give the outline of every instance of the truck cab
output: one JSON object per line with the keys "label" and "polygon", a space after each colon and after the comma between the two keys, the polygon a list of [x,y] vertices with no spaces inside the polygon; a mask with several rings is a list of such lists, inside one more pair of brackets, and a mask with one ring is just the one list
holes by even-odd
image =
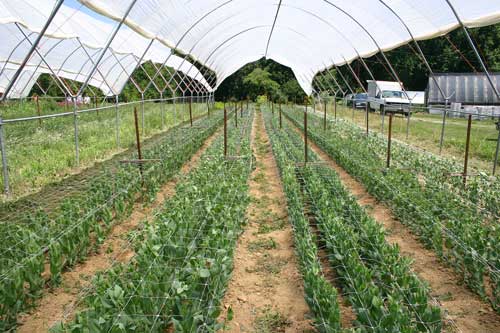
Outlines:
{"label": "truck cab", "polygon": [[373,111],[378,111],[382,113],[400,113],[404,115],[408,115],[410,108],[410,102],[407,96],[402,90],[402,85],[397,82],[368,80],[368,100],[369,108]]}

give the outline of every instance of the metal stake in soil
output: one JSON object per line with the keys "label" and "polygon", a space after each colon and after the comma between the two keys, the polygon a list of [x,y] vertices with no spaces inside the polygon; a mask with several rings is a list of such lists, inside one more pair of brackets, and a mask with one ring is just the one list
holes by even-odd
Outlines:
{"label": "metal stake in soil", "polygon": [[387,157],[386,167],[389,168],[390,168],[391,158],[391,152],[392,134],[392,127],[393,115],[392,112],[389,116],[389,121],[388,138]]}
{"label": "metal stake in soil", "polygon": [[307,163],[308,161],[308,136],[307,119],[307,102],[304,114],[304,162]]}
{"label": "metal stake in soil", "polygon": [[[142,162],[142,156],[140,138],[139,126],[138,122],[137,107],[134,107],[134,119],[135,127],[136,141],[138,156],[138,160]],[[141,178],[142,186],[144,186],[143,171],[143,167],[142,163],[139,163],[139,169]]]}
{"label": "metal stake in soil", "polygon": [[444,141],[444,137],[445,127],[446,117],[447,111],[448,99],[445,100],[445,105],[443,113],[442,125],[440,139],[440,143],[439,154],[441,155]]}
{"label": "metal stake in soil", "polygon": [[192,96],[190,96],[189,103],[189,111],[190,123],[190,127],[194,126],[193,125],[192,109]]}
{"label": "metal stake in soil", "polygon": [[235,111],[234,109],[235,115],[235,128],[238,128],[238,115],[237,104],[235,101]]}
{"label": "metal stake in soil", "polygon": [[3,178],[4,188],[4,192],[7,196],[10,194],[9,183],[8,167],[7,160],[7,155],[5,142],[3,130],[3,121],[1,117],[0,118],[0,146],[2,162]]}
{"label": "metal stake in soil", "polygon": [[281,130],[282,128],[282,113],[281,102],[279,105],[279,124]]}
{"label": "metal stake in soil", "polygon": [[[37,109],[37,113],[39,117],[41,117],[41,112],[39,100],[39,96],[35,96],[35,98]],[[40,127],[42,123],[42,122],[41,118],[40,118],[38,120],[39,122]]]}
{"label": "metal stake in soil", "polygon": [[470,140],[472,121],[472,116],[470,113],[468,117],[467,134],[466,141],[465,158],[464,163],[463,182],[464,186],[466,185],[467,179],[468,164],[470,145]]}
{"label": "metal stake in soil", "polygon": [[325,131],[326,131],[327,123],[327,103],[325,99],[324,104],[324,114],[323,125],[325,126],[323,126]]}
{"label": "metal stake in soil", "polygon": [[499,132],[497,140],[497,143],[495,155],[493,168],[493,172],[492,173],[494,177],[496,173],[496,168],[498,163],[498,159],[500,150],[500,117],[499,120],[496,124],[498,132]]}
{"label": "metal stake in soil", "polygon": [[369,133],[369,111],[368,102],[366,105],[366,134],[368,137]]}
{"label": "metal stake in soil", "polygon": [[225,104],[224,105],[224,157],[227,157],[227,112]]}

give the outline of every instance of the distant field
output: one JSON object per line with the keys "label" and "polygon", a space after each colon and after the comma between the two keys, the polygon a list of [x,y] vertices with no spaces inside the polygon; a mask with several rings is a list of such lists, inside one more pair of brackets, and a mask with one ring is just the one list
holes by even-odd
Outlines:
{"label": "distant field", "polygon": [[[133,108],[137,106],[139,113],[139,123],[141,125],[140,104],[133,105],[123,105],[119,107],[119,130],[120,144],[116,143],[116,113],[114,107],[98,112],[92,112],[79,114],[78,119],[80,165],[76,166],[74,138],[74,121],[73,116],[45,119],[40,123],[36,120],[4,125],[4,131],[8,161],[10,186],[12,195],[9,200],[34,192],[47,184],[91,166],[96,162],[104,160],[136,143],[133,116]],[[150,137],[176,124],[190,119],[187,105],[177,104],[174,117],[174,105],[164,103],[164,118],[162,124],[162,111],[159,103],[150,102],[145,104],[144,122],[145,126],[143,138]],[[33,116],[37,113],[35,103],[28,102],[11,104],[0,110],[3,119],[9,119]],[[67,111],[64,105],[58,105],[54,103],[43,103],[42,108],[42,114],[53,114]],[[193,117],[198,116],[206,112],[206,104],[193,104]],[[3,192],[3,179],[0,179],[0,186]]]}

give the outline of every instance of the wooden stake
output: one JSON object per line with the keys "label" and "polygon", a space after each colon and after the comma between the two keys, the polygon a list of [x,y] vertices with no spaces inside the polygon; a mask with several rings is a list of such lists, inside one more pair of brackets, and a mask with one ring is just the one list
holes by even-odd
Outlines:
{"label": "wooden stake", "polygon": [[389,120],[388,139],[387,156],[387,160],[386,167],[389,168],[390,168],[391,156],[391,152],[392,134],[392,124],[393,116],[392,112],[389,116]]}
{"label": "wooden stake", "polygon": [[472,121],[472,116],[473,115],[469,114],[468,119],[467,134],[466,139],[466,143],[465,158],[464,163],[463,182],[464,186],[466,185],[467,181],[468,162],[469,156],[470,144],[470,140]]}

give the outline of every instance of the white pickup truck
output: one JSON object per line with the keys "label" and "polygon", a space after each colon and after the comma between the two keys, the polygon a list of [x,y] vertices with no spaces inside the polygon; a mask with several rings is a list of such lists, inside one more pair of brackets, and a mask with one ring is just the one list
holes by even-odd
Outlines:
{"label": "white pickup truck", "polygon": [[409,113],[410,107],[410,102],[405,93],[402,91],[401,84],[397,82],[385,81],[378,81],[368,80],[368,98],[369,108],[373,111],[378,111],[388,113],[400,113],[406,115]]}

